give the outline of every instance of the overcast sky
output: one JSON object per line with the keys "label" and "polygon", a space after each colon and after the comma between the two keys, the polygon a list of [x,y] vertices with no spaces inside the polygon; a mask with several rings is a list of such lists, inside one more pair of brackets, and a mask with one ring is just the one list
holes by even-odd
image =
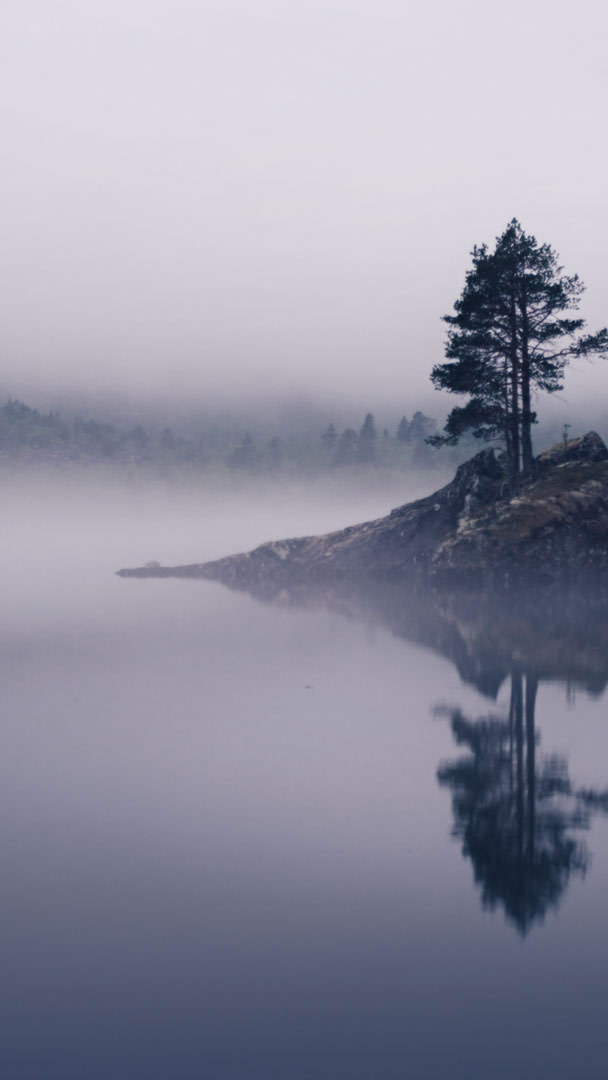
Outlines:
{"label": "overcast sky", "polygon": [[[460,292],[473,243],[493,240],[511,217],[557,249],[567,270],[580,273],[588,288],[584,311],[592,330],[608,322],[608,213],[606,129],[608,16],[603,2],[448,0],[425,4],[390,0],[4,0],[0,17],[0,63],[3,163],[0,175],[2,385],[20,395],[34,383],[130,392],[134,387],[207,395],[218,386],[239,393],[265,388],[363,394],[371,403],[427,395],[429,367],[442,357],[443,327],[439,320]],[[574,391],[608,389],[608,371],[599,364],[574,376]]]}

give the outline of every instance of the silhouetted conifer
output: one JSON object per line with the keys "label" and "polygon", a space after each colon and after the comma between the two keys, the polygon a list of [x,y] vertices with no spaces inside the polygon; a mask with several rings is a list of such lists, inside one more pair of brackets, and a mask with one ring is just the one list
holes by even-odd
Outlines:
{"label": "silhouetted conifer", "polygon": [[444,435],[431,437],[432,444],[455,443],[466,430],[481,438],[503,437],[505,444],[510,475],[533,465],[531,427],[537,418],[530,405],[534,388],[552,393],[561,389],[565,366],[574,357],[596,354],[608,355],[608,328],[591,335],[582,333],[586,321],[571,316],[578,309],[584,286],[577,275],[564,276],[553,248],[526,234],[515,218],[497,240],[492,253],[485,244],[472,250],[472,268],[466,275],[465,286],[454,306],[455,314],[443,316],[449,327],[445,354],[448,362],[434,366],[431,377],[435,387],[470,398],[464,406],[454,408],[447,418]]}

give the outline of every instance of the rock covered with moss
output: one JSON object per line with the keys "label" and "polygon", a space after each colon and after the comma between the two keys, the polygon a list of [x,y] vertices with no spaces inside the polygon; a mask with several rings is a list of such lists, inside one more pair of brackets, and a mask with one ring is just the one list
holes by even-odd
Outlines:
{"label": "rock covered with moss", "polygon": [[485,579],[502,576],[507,579],[560,580],[572,574],[608,570],[608,450],[598,434],[593,432],[566,445],[555,447],[539,456],[534,473],[522,482],[519,488],[471,512],[464,511],[453,534],[445,538],[433,553],[431,567],[435,574],[452,576],[456,574],[479,574]]}

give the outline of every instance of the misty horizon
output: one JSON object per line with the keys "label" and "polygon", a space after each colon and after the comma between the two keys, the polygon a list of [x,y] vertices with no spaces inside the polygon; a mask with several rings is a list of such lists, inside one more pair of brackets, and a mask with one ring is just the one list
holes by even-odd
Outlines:
{"label": "misty horizon", "polygon": [[[14,396],[65,394],[233,401],[294,396],[374,400],[368,407],[414,397],[417,407],[430,412],[429,372],[443,354],[444,328],[440,321],[458,295],[473,245],[493,240],[515,214],[526,229],[556,248],[568,273],[577,272],[588,285],[583,311],[592,330],[608,322],[604,249],[608,220],[603,189],[605,159],[601,131],[605,81],[600,7],[583,3],[574,28],[566,3],[525,6],[525,37],[517,30],[522,4],[491,15],[479,0],[458,11],[443,0],[436,9],[412,13],[392,0],[370,7],[340,2],[284,5],[264,0],[253,10],[242,0],[222,4],[111,2],[98,11],[67,0],[58,5],[8,2],[2,17],[4,48],[2,79],[5,118],[3,340],[2,385]],[[603,367],[568,375],[567,395],[576,404],[592,401],[607,383]],[[540,121],[527,123],[530,103],[547,91],[553,100]],[[509,71],[515,44],[519,78]]]}
{"label": "misty horizon", "polygon": [[4,0],[0,12],[1,216],[0,389],[2,753],[1,1080],[560,1080],[605,1080],[608,844],[608,296],[605,120],[608,10],[596,0],[411,4],[393,0]]}

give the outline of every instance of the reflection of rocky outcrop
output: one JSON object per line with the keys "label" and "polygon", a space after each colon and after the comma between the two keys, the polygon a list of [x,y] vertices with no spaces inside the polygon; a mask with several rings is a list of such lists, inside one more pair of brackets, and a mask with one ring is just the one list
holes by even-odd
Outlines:
{"label": "reflection of rocky outcrop", "polygon": [[577,792],[571,783],[565,757],[539,755],[535,723],[536,677],[513,672],[509,719],[490,716],[471,721],[458,710],[451,710],[451,727],[456,742],[470,751],[465,756],[439,766],[438,781],[452,791],[454,834],[461,839],[463,855],[471,859],[484,906],[491,908],[502,905],[509,919],[524,936],[535,923],[541,922],[549,909],[558,907],[572,874],[584,875],[590,857],[585,844],[576,838],[575,831],[588,827],[591,810],[603,809],[602,796],[596,796],[596,805],[588,792]]}
{"label": "reflection of rocky outcrop", "polygon": [[594,588],[553,589],[449,591],[363,580],[360,584],[346,582],[283,586],[263,581],[243,590],[261,602],[297,609],[326,609],[350,619],[381,626],[395,636],[428,647],[454,664],[462,679],[493,698],[516,664],[534,669],[540,680],[558,680],[600,695],[608,682],[608,595]]}
{"label": "reflection of rocky outcrop", "polygon": [[518,488],[510,492],[492,450],[484,450],[459,468],[452,483],[432,495],[392,511],[389,516],[323,536],[299,538],[264,544],[250,552],[203,564],[175,567],[143,567],[118,571],[122,576],[151,577],[169,576],[200,577],[243,588],[292,586],[307,583],[387,578],[393,581],[418,579],[471,581],[558,580],[584,572],[608,571],[608,451],[598,435],[593,433],[540,457],[534,475],[522,481]]}
{"label": "reflection of rocky outcrop", "polygon": [[490,692],[487,676],[501,672],[501,682],[515,667],[533,671],[540,681],[555,680],[581,686],[591,693],[602,694],[608,681],[608,595],[591,581],[567,588],[548,587],[524,590],[456,592],[433,591],[433,603],[439,617],[451,624],[466,647],[466,664],[461,660],[459,670],[463,678],[474,683],[486,693]]}
{"label": "reflection of rocky outcrop", "polygon": [[347,617],[383,626],[396,636],[423,645],[446,657],[455,665],[462,679],[476,686],[483,693],[493,698],[515,665],[526,665],[534,670],[540,680],[561,680],[600,695],[608,682],[608,594],[591,583],[564,588],[457,590],[382,581],[348,581],[283,584],[272,579],[256,577],[233,585],[262,602],[299,609],[327,609]]}
{"label": "reflection of rocky outcrop", "polygon": [[312,587],[296,586],[290,589],[252,591],[257,598],[286,606],[329,609],[349,617],[383,626],[396,636],[428,647],[453,662],[463,680],[474,685],[487,696],[494,697],[515,666],[524,666],[535,671],[539,680],[558,680],[600,695],[608,682],[608,597],[600,590],[582,587],[568,589],[447,591],[436,589],[415,589],[383,583],[373,585],[363,582],[359,587],[349,583]]}

